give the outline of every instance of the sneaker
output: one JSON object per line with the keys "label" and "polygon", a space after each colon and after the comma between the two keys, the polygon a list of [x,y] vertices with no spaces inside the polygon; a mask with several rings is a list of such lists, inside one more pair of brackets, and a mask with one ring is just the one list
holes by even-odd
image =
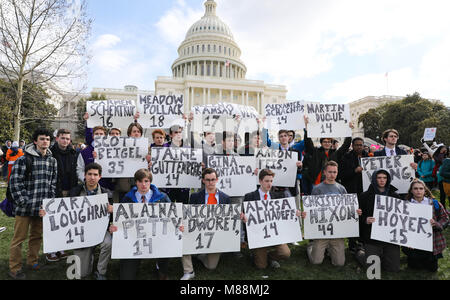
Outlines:
{"label": "sneaker", "polygon": [[191,273],[184,273],[183,277],[179,280],[190,280],[194,278],[195,278],[195,273],[193,272]]}
{"label": "sneaker", "polygon": [[6,227],[0,227],[0,233],[4,232],[6,229]]}
{"label": "sneaker", "polygon": [[102,280],[107,280],[106,276],[101,274],[97,271],[95,271],[94,275],[96,280],[99,280],[104,281]]}
{"label": "sneaker", "polygon": [[70,255],[64,252],[65,251],[59,251],[61,252],[57,252],[56,254],[59,258],[60,259],[64,259],[70,256]]}
{"label": "sneaker", "polygon": [[51,254],[47,254],[46,257],[47,261],[52,262],[58,262],[60,259],[56,253],[49,253]]}
{"label": "sneaker", "polygon": [[274,260],[271,260],[269,264],[271,268],[276,269],[278,269],[282,266],[279,264],[280,263]]}
{"label": "sneaker", "polygon": [[15,273],[10,271],[9,270],[8,274],[12,279],[17,280],[25,280],[26,278],[26,276],[21,270]]}

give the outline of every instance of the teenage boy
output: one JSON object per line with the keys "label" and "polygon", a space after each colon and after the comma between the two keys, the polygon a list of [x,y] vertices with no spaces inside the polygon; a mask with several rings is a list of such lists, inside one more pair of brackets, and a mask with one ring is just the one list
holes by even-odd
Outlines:
{"label": "teenage boy", "polygon": [[37,129],[33,135],[33,144],[28,145],[25,150],[25,155],[18,159],[13,167],[10,182],[11,194],[16,206],[15,213],[15,218],[14,235],[10,245],[9,276],[15,279],[26,279],[22,269],[22,244],[29,236],[27,262],[28,267],[34,271],[40,270],[41,266],[38,262],[39,252],[41,247],[43,227],[42,220],[39,216],[39,212],[43,199],[55,198],[56,194],[57,172],[57,162],[49,149],[52,135],[50,131],[43,129]]}
{"label": "teenage boy", "polygon": [[[229,196],[217,189],[216,185],[219,179],[217,173],[214,169],[208,168],[202,172],[202,181],[206,188],[199,192],[191,195],[189,203],[191,205],[208,205],[231,204]],[[219,262],[221,254],[214,254],[199,255],[197,256],[207,270],[215,270]],[[189,280],[195,278],[191,255],[184,255],[182,261],[184,271],[184,275],[180,280]]]}

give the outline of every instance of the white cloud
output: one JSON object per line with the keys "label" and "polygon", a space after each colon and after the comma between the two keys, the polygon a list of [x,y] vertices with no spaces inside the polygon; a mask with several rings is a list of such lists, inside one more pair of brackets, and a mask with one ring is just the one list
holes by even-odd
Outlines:
{"label": "white cloud", "polygon": [[96,49],[100,49],[111,48],[118,44],[121,40],[118,36],[111,34],[104,34],[99,37],[94,44],[93,48]]}

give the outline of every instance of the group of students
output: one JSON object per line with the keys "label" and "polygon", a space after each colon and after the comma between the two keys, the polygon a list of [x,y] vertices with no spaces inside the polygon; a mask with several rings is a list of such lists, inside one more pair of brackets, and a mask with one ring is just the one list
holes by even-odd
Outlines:
{"label": "group of students", "polygon": [[[347,138],[338,150],[332,138],[320,139],[321,147],[316,148],[305,130],[305,139],[299,142],[294,142],[295,132],[282,130],[278,134],[279,143],[273,143],[266,134],[267,146],[272,149],[292,151],[298,154],[297,169],[297,185],[293,188],[273,187],[274,173],[270,170],[255,170],[255,174],[259,174],[259,189],[242,197],[229,197],[216,187],[219,180],[217,172],[206,167],[207,155],[254,155],[262,146],[262,135],[258,132],[250,133],[244,146],[237,144],[237,135],[231,131],[223,133],[222,144],[216,144],[216,133],[204,132],[200,143],[188,138],[189,129],[176,125],[170,128],[168,137],[163,129],[152,131],[153,144],[149,147],[192,147],[204,149],[202,181],[205,187],[193,194],[190,189],[160,189],[152,184],[151,157],[147,156],[149,168],[136,171],[134,178],[111,179],[102,177],[102,167],[95,163],[96,154],[93,145],[94,138],[98,136],[122,136],[121,130],[116,128],[108,130],[102,127],[86,128],[86,148],[77,152],[71,144],[71,132],[64,129],[58,130],[55,144],[51,146],[52,133],[41,128],[33,134],[33,142],[25,147],[23,157],[17,160],[12,170],[9,186],[12,199],[16,206],[14,236],[10,244],[9,275],[15,279],[25,279],[22,263],[22,244],[28,237],[29,243],[27,265],[30,270],[40,270],[39,256],[42,240],[42,218],[45,214],[41,207],[43,199],[102,194],[108,194],[109,203],[150,203],[177,202],[185,204],[233,204],[257,200],[268,201],[281,198],[296,197],[299,205],[297,215],[306,218],[306,213],[300,211],[302,195],[344,194],[353,193],[359,195],[360,239],[349,239],[350,250],[364,265],[370,255],[379,255],[386,271],[400,271],[400,247],[392,244],[370,240],[371,225],[374,221],[373,210],[375,195],[379,194],[433,206],[434,216],[432,221],[434,244],[433,253],[410,249],[404,249],[410,267],[437,271],[437,262],[446,246],[442,232],[448,223],[448,214],[443,205],[434,200],[426,184],[419,180],[413,181],[407,196],[396,195],[388,170],[380,170],[374,173],[371,186],[367,191],[362,191],[362,171],[360,159],[369,155],[364,149],[364,140]],[[327,251],[334,265],[342,267],[345,263],[345,239],[309,241],[307,254],[311,264],[322,264]],[[290,250],[287,244],[252,251],[256,268],[280,267],[279,261],[289,258]],[[107,268],[111,255],[112,233],[118,229],[111,226],[105,230],[105,237],[100,246],[100,255],[94,276],[99,280],[106,279]],[[377,156],[407,155],[405,151],[397,147],[398,131],[391,129],[383,133],[384,149],[374,154]],[[136,279],[141,260],[120,260],[120,279]],[[92,274],[94,248],[73,251],[80,257],[82,267],[81,276],[86,277]],[[220,253],[197,256],[208,270],[215,269],[220,261]],[[182,263],[184,274],[181,279],[188,280],[195,277],[191,256],[183,256]],[[127,131],[127,137],[140,138],[145,133],[136,116],[135,122],[131,123]],[[157,270],[159,279],[167,279],[168,259],[157,259]],[[446,158],[439,172],[445,182],[450,183],[449,169],[450,159]],[[47,261],[57,261],[67,256],[64,252],[47,254]],[[241,226],[241,240],[245,246],[245,229]],[[241,220],[246,223],[245,215],[241,214]],[[187,123],[193,119],[185,117]],[[112,214],[112,205],[108,210]],[[412,165],[417,170],[417,163]]]}

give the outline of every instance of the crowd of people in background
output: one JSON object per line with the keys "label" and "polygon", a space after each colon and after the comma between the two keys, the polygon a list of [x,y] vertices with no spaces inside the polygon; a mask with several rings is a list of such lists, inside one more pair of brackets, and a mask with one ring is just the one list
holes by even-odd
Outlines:
{"label": "crowd of people in background", "polygon": [[[10,247],[9,275],[15,279],[25,279],[22,263],[22,243],[29,238],[27,265],[33,271],[41,270],[42,264],[39,260],[42,238],[42,216],[46,213],[41,210],[42,199],[107,193],[111,203],[148,203],[169,202],[217,204],[288,197],[297,197],[299,206],[298,216],[306,217],[300,210],[301,197],[306,195],[354,193],[358,195],[360,206],[360,238],[349,239],[349,250],[361,264],[365,265],[365,258],[373,254],[381,256],[383,269],[394,272],[400,271],[400,246],[377,241],[370,239],[371,225],[374,221],[373,214],[373,203],[376,194],[386,195],[416,203],[432,205],[434,209],[433,225],[435,245],[433,253],[406,248],[402,250],[408,257],[408,267],[420,268],[435,272],[438,267],[437,262],[446,246],[442,232],[448,224],[447,200],[450,195],[450,160],[448,147],[441,144],[423,142],[423,148],[405,150],[398,146],[399,133],[394,129],[387,130],[382,134],[383,145],[367,145],[363,138],[346,138],[342,144],[332,138],[320,138],[320,146],[316,147],[305,128],[303,140],[295,140],[296,132],[284,130],[278,131],[278,143],[272,142],[266,129],[246,134],[244,141],[234,132],[225,133],[220,141],[213,132],[203,132],[200,140],[190,137],[188,128],[175,125],[167,131],[160,129],[152,131],[152,147],[192,147],[204,149],[204,163],[207,155],[254,155],[256,149],[264,147],[297,152],[297,185],[293,188],[282,188],[273,186],[274,174],[269,170],[260,173],[258,190],[243,197],[229,197],[216,188],[218,177],[214,170],[205,168],[202,178],[205,188],[195,192],[180,188],[160,189],[152,184],[152,174],[147,170],[137,170],[135,177],[115,180],[102,178],[102,168],[94,162],[96,154],[92,145],[95,136],[122,135],[121,130],[116,128],[108,129],[102,127],[86,128],[86,140],[82,143],[73,144],[74,135],[67,129],[59,129],[55,137],[48,130],[36,130],[29,145],[22,141],[7,141],[1,150],[2,174],[10,189],[10,196],[15,205],[15,222],[14,235]],[[361,158],[370,157],[404,155],[415,155],[415,163],[411,165],[415,169],[417,179],[412,183],[408,195],[398,195],[388,172],[384,170],[375,171],[369,190],[363,190]],[[333,266],[345,265],[345,239],[333,241],[314,240],[309,243],[307,253],[311,264],[321,264],[327,251],[331,257]],[[280,245],[270,249],[258,249],[254,253],[255,266],[261,269],[269,267],[280,268],[279,260],[289,259],[290,253],[288,245]],[[105,279],[111,252],[111,234],[115,228],[106,229],[104,242],[100,245],[101,254],[95,275],[95,279]],[[120,271],[122,279],[136,279],[139,261],[121,260]],[[92,274],[93,249],[81,249],[77,252],[82,258],[83,278]],[[186,255],[181,261],[184,271],[183,280],[195,278],[191,257]],[[207,255],[199,258],[207,269],[212,270],[218,266],[220,255]],[[131,137],[140,138],[145,134],[137,119],[129,127],[125,134]],[[167,279],[167,260],[158,260],[159,279]],[[67,256],[64,252],[46,254],[48,262],[55,262]],[[440,201],[435,201],[431,191],[440,190]],[[245,247],[245,233],[241,244]],[[147,157],[150,170],[151,158]],[[185,117],[188,123],[192,119]]]}

